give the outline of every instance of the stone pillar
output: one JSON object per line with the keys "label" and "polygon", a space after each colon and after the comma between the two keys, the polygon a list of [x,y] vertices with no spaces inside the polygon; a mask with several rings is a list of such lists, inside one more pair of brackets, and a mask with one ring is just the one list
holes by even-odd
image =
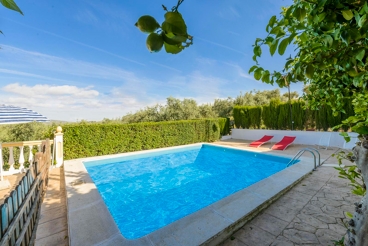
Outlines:
{"label": "stone pillar", "polygon": [[63,136],[62,129],[59,125],[56,130],[55,137],[54,136],[55,153],[56,167],[61,167],[59,166],[63,165]]}

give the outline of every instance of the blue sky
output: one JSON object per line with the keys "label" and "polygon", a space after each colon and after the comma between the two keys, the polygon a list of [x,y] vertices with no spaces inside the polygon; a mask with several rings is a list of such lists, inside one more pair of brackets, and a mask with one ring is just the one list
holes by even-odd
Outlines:
{"label": "blue sky", "polygon": [[[265,28],[271,16],[280,13],[281,7],[290,5],[292,0],[260,0],[256,1],[244,0],[185,0],[179,8],[186,22],[189,34],[194,36],[194,44],[177,55],[167,54],[164,49],[157,53],[150,53],[146,48],[145,42],[147,35],[139,31],[134,25],[141,15],[152,15],[160,24],[165,19],[162,4],[169,8],[177,4],[177,0],[162,0],[158,1],[138,0],[115,1],[109,0],[37,1],[15,0],[25,16],[0,6],[0,29],[5,34],[0,36],[0,103],[30,108],[46,116],[50,119],[72,121],[83,120],[101,120],[105,118],[116,118],[145,107],[157,104],[165,104],[167,97],[195,99],[199,104],[212,102],[217,98],[235,97],[242,92],[257,90],[270,90],[278,88],[254,80],[247,72],[254,63],[252,59],[253,51],[252,45],[257,37],[265,37]],[[281,69],[285,59],[293,50],[289,49],[283,57],[276,55],[271,59],[264,49],[260,64],[269,69]],[[303,86],[301,83],[291,85],[291,90],[300,92]]]}

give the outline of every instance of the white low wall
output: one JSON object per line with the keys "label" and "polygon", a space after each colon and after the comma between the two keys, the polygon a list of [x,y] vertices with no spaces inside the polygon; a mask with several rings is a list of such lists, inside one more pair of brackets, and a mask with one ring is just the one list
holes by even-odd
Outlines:
{"label": "white low wall", "polygon": [[275,130],[262,130],[240,129],[232,129],[231,139],[235,139],[252,140],[257,140],[266,135],[273,135],[274,137],[271,141],[274,143],[279,141],[285,136],[297,136],[294,142],[295,144],[318,145],[336,147],[347,149],[353,148],[358,140],[357,138],[358,134],[353,132],[350,132],[351,139],[349,143],[346,143],[344,139],[339,132],[330,132],[308,131],[297,131]]}

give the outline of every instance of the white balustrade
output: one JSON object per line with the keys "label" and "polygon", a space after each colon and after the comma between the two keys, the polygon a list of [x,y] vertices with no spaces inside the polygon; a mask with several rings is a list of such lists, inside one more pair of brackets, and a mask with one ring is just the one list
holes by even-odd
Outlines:
{"label": "white balustrade", "polygon": [[[4,176],[10,175],[18,173],[25,171],[24,162],[25,164],[24,146],[29,146],[29,151],[28,160],[31,166],[33,161],[34,157],[32,150],[34,146],[37,146],[39,152],[41,152],[41,148],[42,140],[35,141],[14,142],[6,143],[0,143],[0,181],[2,181]],[[61,166],[63,163],[63,133],[61,133],[61,127],[58,127],[55,135],[57,142],[57,146],[53,149],[57,152],[52,155],[55,159],[57,167]],[[8,163],[4,163],[3,153],[5,148],[9,149]],[[17,151],[19,148],[19,158],[17,162],[19,164],[19,168],[15,167],[14,151]],[[4,169],[4,164],[8,164],[9,168],[6,172]],[[50,140],[50,144],[56,144],[53,140]]]}

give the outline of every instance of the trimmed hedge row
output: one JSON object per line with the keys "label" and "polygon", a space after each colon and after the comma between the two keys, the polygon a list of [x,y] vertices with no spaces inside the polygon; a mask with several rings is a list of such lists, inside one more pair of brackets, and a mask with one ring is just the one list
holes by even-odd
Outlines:
{"label": "trimmed hedge row", "polygon": [[220,134],[222,136],[228,135],[230,132],[230,118],[219,118],[218,121],[219,122]]}
{"label": "trimmed hedge row", "polygon": [[107,124],[89,123],[67,124],[63,125],[64,139],[64,159],[67,160],[78,158],[97,156],[144,150],[202,142],[210,142],[218,140],[220,136],[219,119],[206,119],[204,120],[192,120],[164,122],[154,122],[127,124],[121,124],[115,123]]}
{"label": "trimmed hedge row", "polygon": [[[340,124],[345,119],[355,114],[350,104],[346,103],[345,113],[338,113],[337,115],[333,115],[331,107],[327,105],[319,108],[319,110],[315,110],[305,109],[305,101],[292,101],[291,106],[294,124],[291,127],[290,108],[290,103],[281,103],[277,100],[271,100],[269,105],[255,107],[245,106],[234,106],[233,111],[234,121],[236,128],[240,128],[247,129],[251,128],[256,129],[260,129],[262,121],[265,129],[282,130],[292,129],[297,130],[303,130],[313,128],[317,130],[322,130],[327,131],[328,129]],[[347,126],[342,129],[348,131]]]}

